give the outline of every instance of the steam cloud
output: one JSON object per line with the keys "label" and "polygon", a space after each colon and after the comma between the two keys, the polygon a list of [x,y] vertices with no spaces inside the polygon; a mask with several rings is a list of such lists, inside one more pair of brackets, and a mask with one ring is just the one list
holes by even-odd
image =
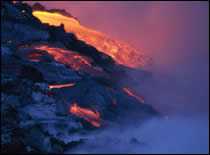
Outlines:
{"label": "steam cloud", "polygon": [[168,119],[154,119],[146,123],[142,126],[123,126],[116,128],[111,128],[100,133],[96,134],[89,140],[85,143],[72,151],[70,152],[77,153],[159,153],[192,153],[208,153],[208,126],[203,118],[194,117],[194,119],[192,118],[175,117]]}

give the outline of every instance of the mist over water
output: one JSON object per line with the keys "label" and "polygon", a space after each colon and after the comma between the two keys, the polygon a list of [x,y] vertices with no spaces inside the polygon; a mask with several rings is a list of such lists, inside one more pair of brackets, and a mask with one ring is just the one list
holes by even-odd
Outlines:
{"label": "mist over water", "polygon": [[[209,110],[209,38],[209,26],[208,15],[209,11],[208,2],[112,2],[41,2],[48,8],[59,8],[66,9],[79,19],[81,23],[95,29],[103,32],[114,38],[128,42],[153,59],[153,64],[149,69],[153,74],[153,79],[148,80],[136,87],[140,94],[144,95],[146,99],[146,103],[150,104],[163,114],[169,117],[166,119],[155,119],[148,122],[142,126],[130,126],[122,125],[105,130],[98,134],[94,134],[93,138],[77,148],[72,152],[85,153],[89,152],[92,153],[191,153],[209,153],[208,141],[209,119],[208,120]],[[134,138],[138,140],[131,140]]]}
{"label": "mist over water", "polygon": [[159,119],[154,119],[140,126],[120,126],[114,127],[99,133],[92,136],[88,141],[74,149],[68,152],[75,153],[135,153],[156,153],[160,154],[175,153],[186,153],[190,154],[197,153],[208,153],[208,126],[203,119],[197,117],[191,118],[187,118],[183,119],[183,117],[175,117],[163,120]]}

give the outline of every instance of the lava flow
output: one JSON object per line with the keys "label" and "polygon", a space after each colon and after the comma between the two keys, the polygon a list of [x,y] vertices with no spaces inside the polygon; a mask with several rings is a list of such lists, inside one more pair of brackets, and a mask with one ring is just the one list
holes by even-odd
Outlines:
{"label": "lava flow", "polygon": [[100,127],[101,123],[100,125],[100,113],[96,111],[95,112],[90,109],[86,108],[79,107],[77,104],[78,103],[73,103],[70,107],[69,111],[76,116],[80,117],[84,119],[90,123],[94,126],[96,127]]}
{"label": "lava flow", "polygon": [[141,102],[142,103],[144,103],[144,98],[141,96],[139,96],[135,95],[133,91],[128,88],[124,87],[123,90],[124,92],[130,96],[134,97],[135,98]]}
{"label": "lava flow", "polygon": [[43,23],[48,23],[49,25],[58,26],[63,23],[65,31],[74,33],[77,37],[79,39],[84,41],[98,49],[100,51],[105,53],[113,58],[117,63],[122,64],[126,66],[134,68],[138,67],[142,67],[146,65],[151,63],[149,58],[145,56],[142,52],[136,50],[136,49],[125,43],[115,40],[112,39],[106,35],[100,32],[91,29],[84,26],[79,23],[79,21],[72,17],[68,17],[56,12],[40,11],[33,10],[33,15],[39,19]]}
{"label": "lava flow", "polygon": [[75,69],[76,70],[80,70],[78,69],[84,68],[91,67],[91,59],[87,58],[89,57],[82,56],[74,52],[55,47],[51,47],[47,45],[39,45],[41,46],[36,46],[35,49],[40,50],[46,51],[49,54],[57,61],[61,63],[69,66],[70,67]]}
{"label": "lava flow", "polygon": [[67,87],[71,87],[75,86],[75,83],[69,83],[67,84],[53,84],[49,85],[49,89],[58,89]]}

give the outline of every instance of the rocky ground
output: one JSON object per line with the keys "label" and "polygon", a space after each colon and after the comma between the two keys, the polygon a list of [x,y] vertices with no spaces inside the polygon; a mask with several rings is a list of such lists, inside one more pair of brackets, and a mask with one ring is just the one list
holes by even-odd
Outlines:
{"label": "rocky ground", "polygon": [[[2,2],[1,9],[1,61],[1,85],[2,89],[1,98],[1,152],[54,152],[62,153],[83,142],[88,140],[87,135],[94,130],[103,130],[115,123],[120,123],[124,120],[134,117],[144,121],[158,114],[151,106],[126,93],[123,89],[127,83],[123,79],[129,78],[128,71],[136,72],[144,79],[151,75],[143,70],[135,70],[118,64],[110,57],[97,50],[97,49],[77,39],[73,33],[66,33],[63,28],[63,25],[56,27],[43,24],[36,18],[32,16],[32,8],[26,4],[20,3]],[[54,87],[62,84],[72,84],[71,86],[56,88]],[[140,81],[130,80],[134,83]],[[73,108],[73,104],[78,106]]]}

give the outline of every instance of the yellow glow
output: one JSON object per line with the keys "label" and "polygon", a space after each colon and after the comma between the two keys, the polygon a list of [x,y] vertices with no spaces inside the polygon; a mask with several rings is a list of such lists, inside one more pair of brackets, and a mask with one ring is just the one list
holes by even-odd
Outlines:
{"label": "yellow glow", "polygon": [[140,67],[144,66],[146,62],[144,57],[138,51],[127,44],[114,40],[102,33],[83,26],[75,19],[73,17],[69,17],[62,15],[58,13],[54,13],[43,11],[33,11],[33,15],[39,19],[44,23],[47,23],[51,25],[58,26],[63,22],[65,31],[74,33],[77,37],[78,39],[82,40],[95,47],[100,51],[105,53],[113,58],[117,63],[125,65],[131,67]]}

